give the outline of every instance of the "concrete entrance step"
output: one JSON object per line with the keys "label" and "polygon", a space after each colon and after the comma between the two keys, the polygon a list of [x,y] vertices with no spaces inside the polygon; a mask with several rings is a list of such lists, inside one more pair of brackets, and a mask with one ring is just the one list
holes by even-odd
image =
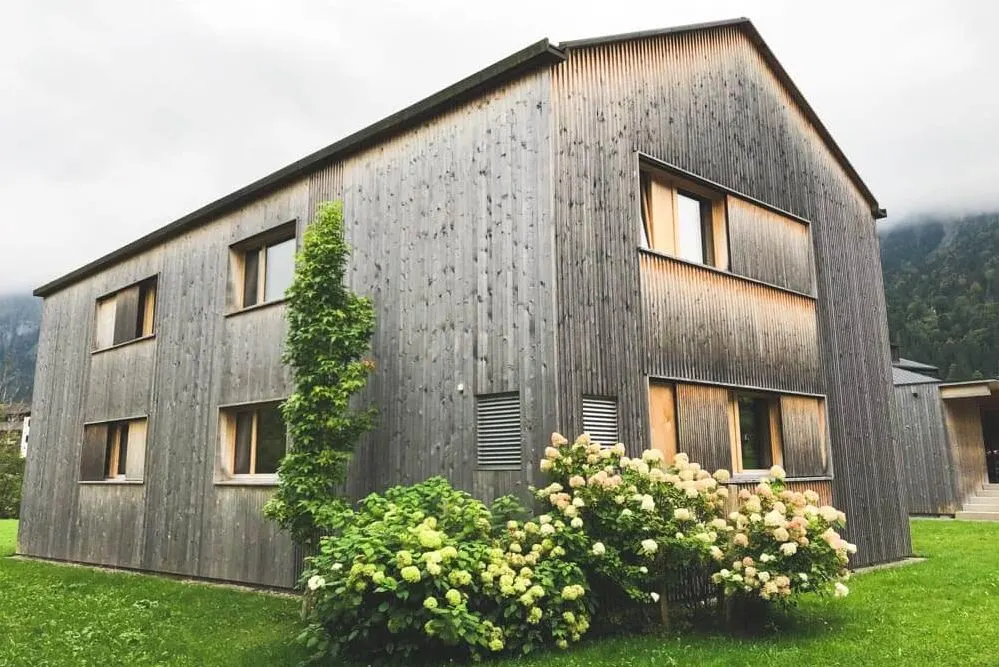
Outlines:
{"label": "concrete entrance step", "polygon": [[965,511],[986,512],[999,512],[999,503],[995,502],[989,502],[979,499],[971,499],[969,502],[965,503],[962,509]]}
{"label": "concrete entrance step", "polygon": [[967,511],[960,511],[955,514],[955,519],[962,520],[991,521],[999,521],[999,511],[993,512]]}
{"label": "concrete entrance step", "polygon": [[987,496],[992,497],[999,497],[999,485],[989,484],[985,484],[982,489],[976,492],[977,495]]}

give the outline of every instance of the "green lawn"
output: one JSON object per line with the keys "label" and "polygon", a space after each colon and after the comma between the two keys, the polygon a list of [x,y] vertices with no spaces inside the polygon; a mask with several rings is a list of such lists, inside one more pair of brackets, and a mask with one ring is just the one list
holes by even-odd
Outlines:
{"label": "green lawn", "polygon": [[[525,660],[491,663],[496,666],[566,667],[570,666],[751,665],[997,665],[994,624],[999,617],[999,524],[913,520],[914,549],[928,562],[857,576],[851,583],[851,595],[845,600],[807,599],[800,607],[801,619],[779,635],[743,641],[715,635],[696,635],[670,639],[649,636],[587,643],[569,652],[549,653]],[[0,558],[0,665],[295,665],[303,656],[291,640],[297,632],[297,601],[290,599],[148,577]],[[0,521],[0,555],[14,551],[15,522]]]}
{"label": "green lawn", "polygon": [[[293,641],[297,628],[299,603],[294,599],[127,573],[109,573],[86,568],[0,558],[0,667],[103,665],[296,665],[303,655]],[[16,522],[0,520],[0,556],[12,553],[15,547]]]}

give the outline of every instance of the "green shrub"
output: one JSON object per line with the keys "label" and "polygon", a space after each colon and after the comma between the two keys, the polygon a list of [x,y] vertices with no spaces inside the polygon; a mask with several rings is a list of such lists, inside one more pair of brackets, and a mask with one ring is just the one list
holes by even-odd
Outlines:
{"label": "green shrub", "polygon": [[[417,652],[438,663],[450,658],[477,658],[490,653],[525,653],[549,643],[564,647],[578,639],[589,627],[585,579],[579,567],[567,559],[561,536],[571,539],[561,521],[545,524],[510,519],[497,530],[491,510],[464,492],[455,490],[443,478],[434,478],[422,483],[368,496],[355,509],[343,508],[332,522],[333,534],[319,541],[319,554],[309,559],[306,580],[309,626],[302,637],[319,657],[337,656],[367,662],[412,659]],[[496,508],[499,515],[519,510],[507,499]]]}
{"label": "green shrub", "polygon": [[584,434],[571,443],[555,433],[540,466],[553,482],[536,492],[539,501],[564,518],[581,539],[569,543],[584,545],[570,556],[584,568],[596,593],[596,601],[606,607],[621,607],[628,600],[647,607],[657,602],[662,624],[669,625],[668,596],[686,583],[690,573],[721,554],[720,545],[724,543],[731,528],[723,518],[729,490],[718,482],[728,480],[728,471],[720,470],[714,476],[678,453],[673,464],[666,465],[659,450],[647,450],[640,458],[628,459],[622,444],[604,448]]}
{"label": "green shrub", "polygon": [[850,554],[857,548],[843,539],[835,529],[845,525],[846,515],[830,506],[818,507],[819,495],[813,491],[796,492],[785,488],[783,481],[785,472],[778,466],[771,469],[771,478],[761,482],[754,491],[740,490],[738,510],[729,515],[730,538],[720,562],[722,569],[713,575],[714,581],[723,587],[725,595],[738,601],[752,598],[770,602],[790,599],[794,595],[805,592],[832,593],[840,598],[849,591],[843,582],[849,577],[848,563]]}
{"label": "green shrub", "polygon": [[20,456],[19,443],[16,438],[6,438],[4,434],[0,433],[0,519],[18,518],[20,509],[25,460]]}

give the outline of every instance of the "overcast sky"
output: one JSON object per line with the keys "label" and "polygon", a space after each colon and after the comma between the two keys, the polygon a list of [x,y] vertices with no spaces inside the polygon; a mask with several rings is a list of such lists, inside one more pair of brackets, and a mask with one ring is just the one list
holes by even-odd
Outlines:
{"label": "overcast sky", "polygon": [[559,41],[741,16],[751,18],[892,218],[927,210],[999,208],[999,114],[997,4],[986,0],[962,2],[764,2],[656,1],[426,0],[415,2],[284,0],[260,1],[3,0],[0,32],[0,293],[34,287],[73,269],[451,83],[544,36]]}

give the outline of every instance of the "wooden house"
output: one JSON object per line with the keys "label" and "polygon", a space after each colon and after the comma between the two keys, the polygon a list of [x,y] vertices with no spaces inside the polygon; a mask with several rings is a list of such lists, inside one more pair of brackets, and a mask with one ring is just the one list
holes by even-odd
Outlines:
{"label": "wooden house", "polygon": [[894,429],[901,460],[908,513],[918,515],[950,515],[963,519],[999,520],[999,380],[991,379],[944,383],[938,379],[906,370],[896,364],[894,371],[895,398]]}
{"label": "wooden house", "polygon": [[888,561],[910,555],[909,533],[891,432],[890,357],[875,224],[884,211],[748,19],[555,44],[543,40],[386,119],[275,172],[35,291],[45,299],[34,400],[36,411],[19,542],[22,554],[274,586],[292,586],[298,558],[287,537],[261,516],[285,442],[275,405],[289,393],[289,374],[280,362],[284,326],[281,293],[289,278],[292,245],[321,201],[342,199],[353,253],[349,282],[374,301],[378,321],[372,349],[378,367],[363,398],[381,411],[376,429],[358,450],[349,486],[355,495],[440,474],[483,498],[524,490],[539,480],[538,459],[553,430],[623,441],[633,453],[651,446],[736,472],[733,484],[752,484],[773,462],[785,465],[795,486],[812,486],[850,515],[848,538],[859,545],[858,564]]}

